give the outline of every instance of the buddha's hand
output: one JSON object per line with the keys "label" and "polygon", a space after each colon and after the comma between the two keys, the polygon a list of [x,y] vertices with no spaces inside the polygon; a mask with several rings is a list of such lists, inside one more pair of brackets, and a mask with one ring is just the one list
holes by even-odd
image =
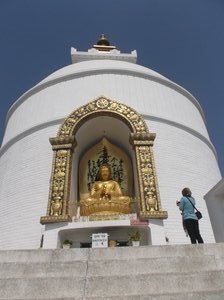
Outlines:
{"label": "buddha's hand", "polygon": [[104,200],[107,200],[111,198],[111,196],[109,194],[105,193],[101,193],[100,198]]}
{"label": "buddha's hand", "polygon": [[107,189],[106,185],[103,185],[103,188],[100,195],[102,197],[106,197],[107,193]]}
{"label": "buddha's hand", "polygon": [[103,189],[100,194],[100,197],[105,197],[106,193],[107,192]]}

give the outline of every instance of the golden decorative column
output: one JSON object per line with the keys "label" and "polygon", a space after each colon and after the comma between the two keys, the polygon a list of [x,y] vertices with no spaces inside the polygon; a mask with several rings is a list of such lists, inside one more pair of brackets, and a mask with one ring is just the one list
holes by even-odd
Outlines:
{"label": "golden decorative column", "polygon": [[76,144],[74,136],[69,137],[59,138],[50,138],[50,142],[54,153],[53,158],[52,174],[50,184],[49,200],[48,201],[47,215],[42,217],[41,218],[41,224],[51,223],[58,222],[66,222],[71,221],[71,217],[69,216],[68,207],[69,196],[70,192],[71,170],[72,163],[71,162],[73,152],[75,144]]}
{"label": "golden decorative column", "polygon": [[147,133],[131,133],[130,142],[133,146],[135,152],[138,176],[139,190],[139,198],[138,202],[139,208],[139,218],[142,219],[156,218],[163,219],[167,218],[167,211],[162,211],[160,198],[156,175],[152,149],[154,138],[155,140],[155,134],[146,132]]}

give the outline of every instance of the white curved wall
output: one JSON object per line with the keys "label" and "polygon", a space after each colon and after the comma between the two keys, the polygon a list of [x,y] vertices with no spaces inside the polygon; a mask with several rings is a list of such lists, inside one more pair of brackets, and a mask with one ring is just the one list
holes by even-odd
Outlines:
{"label": "white curved wall", "polygon": [[49,189],[49,183],[52,165],[52,153],[51,146],[48,139],[49,136],[55,136],[58,126],[50,126],[50,127],[37,131],[21,139],[12,145],[0,158],[0,197],[1,201],[0,210],[0,226],[1,230],[0,241],[0,245],[1,249],[20,249],[39,248],[40,244],[41,233],[40,216],[45,215],[47,206]]}
{"label": "white curved wall", "polygon": [[[126,104],[144,115],[151,132],[155,132],[157,135],[154,146],[154,153],[163,210],[168,210],[169,218],[165,222],[166,234],[172,243],[184,243],[189,241],[185,239],[181,226],[180,214],[175,204],[176,200],[180,198],[180,191],[185,186],[189,186],[195,195],[198,206],[203,212],[204,217],[200,223],[203,236],[206,242],[213,242],[214,240],[209,219],[203,199],[204,194],[221,178],[212,144],[210,143],[202,112],[196,100],[187,92],[154,72],[133,64],[125,63],[125,72],[122,71],[122,62],[111,62],[110,69],[102,60],[91,64],[92,69],[88,72],[85,62],[76,65],[85,64],[85,72],[75,73],[75,65],[64,68],[62,72],[58,71],[21,97],[10,111],[8,121],[0,155],[0,224],[2,231],[0,239],[1,248],[11,249],[22,248],[39,248],[41,233],[40,217],[45,215],[47,206],[52,159],[52,152],[49,137],[55,137],[61,121],[77,108],[102,95]],[[96,66],[101,69],[101,73],[97,72]]]}
{"label": "white curved wall", "polygon": [[[112,99],[116,99],[132,107],[141,113],[168,119],[173,121],[193,128],[208,138],[207,131],[204,124],[200,107],[195,99],[183,89],[167,80],[157,77],[145,74],[145,68],[138,66],[137,71],[143,69],[142,77],[137,77],[133,70],[136,65],[129,63],[125,63],[125,66],[129,65],[132,67],[128,73],[127,69],[123,74],[115,74],[111,72],[122,73],[121,68],[124,63],[111,61],[111,65],[117,65],[117,70],[103,68],[105,61],[95,62],[102,74],[95,73],[85,70],[85,73],[82,72],[77,74],[73,65],[66,67],[69,71],[74,69],[75,74],[66,77],[62,71],[63,76],[59,77],[57,81],[50,81],[44,80],[45,84],[39,85],[22,96],[12,108],[9,114],[9,118],[6,129],[6,133],[3,141],[3,145],[16,135],[37,125],[54,120],[63,118],[69,114],[75,109],[90,101],[102,95],[104,95]],[[138,76],[142,75],[138,72]]]}

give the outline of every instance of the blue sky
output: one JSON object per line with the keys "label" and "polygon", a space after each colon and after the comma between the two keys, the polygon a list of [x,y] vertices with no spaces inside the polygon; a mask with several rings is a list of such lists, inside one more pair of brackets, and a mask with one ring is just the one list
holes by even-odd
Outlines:
{"label": "blue sky", "polygon": [[115,0],[111,1],[101,0],[0,0],[0,38],[1,42],[0,51],[0,144],[3,137],[5,119],[8,110],[13,103],[26,91],[53,72],[71,63],[70,58],[70,46],[76,48],[80,51],[85,51],[95,44],[101,33],[105,33],[111,43],[116,45],[123,52],[130,52],[136,48],[138,55],[138,64],[143,65],[160,73],[185,88],[195,96],[203,108],[206,118],[210,137],[217,150],[221,172],[224,173],[224,157],[223,153],[224,143],[223,101],[224,93],[224,0]]}

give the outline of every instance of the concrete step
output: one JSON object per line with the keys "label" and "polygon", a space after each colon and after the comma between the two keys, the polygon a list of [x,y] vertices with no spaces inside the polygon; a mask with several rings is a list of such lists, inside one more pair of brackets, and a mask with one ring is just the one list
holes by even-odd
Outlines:
{"label": "concrete step", "polygon": [[211,245],[192,245],[112,248],[102,249],[72,249],[40,250],[0,251],[0,300],[45,299],[63,300],[108,299],[127,299],[184,300],[189,299],[204,300],[224,300],[224,244],[213,244]]}
{"label": "concrete step", "polygon": [[[224,290],[220,291],[217,292],[215,291],[208,292],[210,291],[202,292],[195,292],[193,293],[191,292],[187,294],[180,293],[174,294],[170,293],[165,295],[159,294],[160,295],[150,294],[145,295],[129,296],[120,296],[104,297],[106,296],[100,297],[84,297],[86,296],[80,297],[67,297],[59,298],[57,297],[53,299],[58,300],[223,300],[224,298]],[[46,300],[46,298],[32,298],[32,300]],[[17,298],[12,300],[21,300]]]}
{"label": "concrete step", "polygon": [[65,299],[69,297],[73,299],[82,299],[84,291],[85,283],[85,277],[78,277],[68,278],[69,277],[63,278],[64,277],[56,278],[35,278],[31,279],[27,278],[13,278],[8,280],[6,279],[0,279],[0,300],[13,299],[17,299],[21,300],[30,299],[53,299],[55,300],[59,298]]}
{"label": "concrete step", "polygon": [[[216,292],[217,291],[195,292],[193,293],[191,292],[187,294],[183,293],[178,293],[174,294],[170,293],[165,295],[159,294],[160,295],[150,294],[145,295],[129,296],[120,296],[104,297],[106,296],[101,297],[97,296],[98,297],[75,297],[77,296],[71,297],[65,297],[61,298],[55,297],[54,300],[223,300],[224,298],[224,290],[223,290]],[[32,298],[32,300],[44,300],[49,299],[51,298]],[[14,300],[20,300],[22,299],[16,298],[11,299]]]}
{"label": "concrete step", "polygon": [[219,244],[211,244],[189,245],[176,245],[154,246],[126,247],[104,248],[94,249],[88,248],[84,249],[76,248],[72,248],[67,250],[63,249],[47,250],[48,249],[28,250],[12,250],[0,251],[0,263],[9,262],[25,262],[29,261],[36,262],[47,262],[49,261],[54,262],[79,261],[111,259],[110,258],[121,260],[119,259],[125,259],[128,257],[129,259],[136,258],[145,258],[168,257],[175,257],[179,256],[183,257],[190,256],[214,255],[216,257],[223,257],[224,249],[224,242]]}
{"label": "concrete step", "polygon": [[115,296],[119,297],[120,295],[129,296],[148,295],[152,294],[156,295],[160,294],[179,293],[187,294],[189,292],[202,292],[223,291],[224,271],[208,271],[210,272],[192,273],[170,273],[168,277],[167,274],[147,274],[141,275],[111,276],[103,277],[105,276],[98,276],[87,278],[85,293],[85,297],[102,297]]}
{"label": "concrete step", "polygon": [[56,249],[48,250],[44,249],[30,250],[10,250],[0,251],[0,263],[21,262],[30,262],[34,263],[45,262],[60,262],[83,261],[87,261],[88,259],[89,253],[89,249],[85,249],[77,248],[75,249]]}
{"label": "concrete step", "polygon": [[[194,272],[218,270],[224,270],[223,258],[215,259],[215,257],[210,255],[205,256],[181,257],[144,258],[130,260],[129,258],[120,260],[114,259],[90,261],[78,261],[62,262],[58,261],[48,262],[34,262],[36,263],[28,262],[19,262],[1,263],[0,274],[0,278],[27,278],[50,277],[65,277],[86,276],[90,277],[95,276],[109,276],[135,274],[153,274],[160,273],[167,274],[177,272]],[[88,272],[86,271],[88,266]]]}
{"label": "concrete step", "polygon": [[218,258],[223,257],[224,249],[224,243],[219,244],[213,244],[181,245],[174,245],[156,246],[124,247],[111,248],[105,249],[106,248],[97,249],[91,249],[89,256],[89,260],[101,260],[113,258],[119,260],[129,258],[130,260],[138,258],[154,258],[159,257],[157,258],[168,257],[184,257],[188,256],[192,257],[194,256],[199,257],[209,255],[213,255]]}
{"label": "concrete step", "polygon": [[9,280],[5,279],[0,279],[0,299],[54,299],[63,298],[61,299],[83,297],[83,299],[90,299],[95,297],[96,299],[114,296],[118,299],[121,295],[130,297],[147,296],[175,294],[188,294],[189,290],[192,293],[214,293],[218,295],[223,294],[224,271],[209,271],[211,272],[192,273],[194,274],[184,273],[170,273],[168,277],[167,274],[146,274],[137,276],[133,274],[124,276],[102,276],[88,277],[85,281],[85,277],[81,277],[65,278],[25,278],[17,279],[13,278]]}
{"label": "concrete step", "polygon": [[216,263],[218,268],[220,269],[224,269],[224,256],[222,257],[216,258]]}
{"label": "concrete step", "polygon": [[[217,291],[209,291],[195,292],[181,293],[177,293],[173,294],[173,293],[161,294],[157,294],[157,295],[153,294],[141,295],[141,294],[133,296],[120,296],[104,297],[106,296],[101,297],[97,296],[98,297],[86,297],[82,299],[85,300],[223,300],[224,298],[224,290],[221,290]],[[68,298],[70,299],[65,299],[68,300],[73,300],[72,299]],[[63,299],[59,299],[57,300],[61,300]]]}
{"label": "concrete step", "polygon": [[32,263],[4,263],[0,264],[0,279],[21,278],[32,278],[67,277],[86,277],[87,263],[88,262],[77,261],[73,262],[60,262]]}
{"label": "concrete step", "polygon": [[191,257],[188,256],[184,257],[174,257],[164,258],[166,257],[158,258],[150,258],[130,259],[114,260],[88,261],[88,270],[87,277],[102,276],[110,276],[121,275],[136,274],[134,275],[143,274],[156,274],[160,273],[169,275],[169,273],[177,273],[181,272],[185,273],[190,272],[196,272],[218,270],[224,270],[223,266],[219,262],[218,266],[214,256],[205,256]]}

